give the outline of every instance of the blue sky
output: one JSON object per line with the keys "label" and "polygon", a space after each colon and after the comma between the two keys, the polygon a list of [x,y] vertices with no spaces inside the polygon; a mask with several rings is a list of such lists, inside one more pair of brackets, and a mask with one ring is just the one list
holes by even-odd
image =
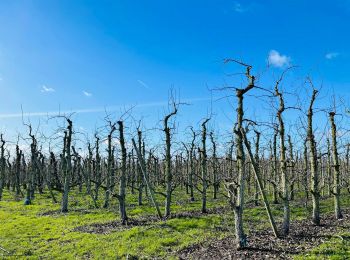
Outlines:
{"label": "blue sky", "polygon": [[[162,0],[134,1],[53,1],[32,1],[2,0],[0,6],[0,87],[2,98],[0,105],[0,130],[10,134],[22,129],[21,119],[18,115],[23,107],[25,113],[31,113],[31,122],[37,122],[40,114],[59,110],[85,112],[75,115],[77,125],[83,128],[93,128],[97,125],[103,125],[104,107],[109,111],[117,110],[116,117],[126,107],[137,105],[133,110],[135,118],[144,117],[150,128],[165,114],[169,89],[173,87],[181,99],[193,104],[182,108],[177,120],[184,126],[197,123],[212,109],[216,115],[214,122],[217,128],[229,129],[234,119],[234,110],[227,100],[208,102],[211,97],[210,88],[223,86],[228,80],[226,73],[238,72],[239,68],[224,66],[222,60],[228,57],[241,59],[254,66],[254,72],[262,73],[270,60],[270,70],[277,75],[287,66],[292,64],[300,66],[295,76],[300,77],[309,74],[318,82],[322,82],[325,95],[331,90],[340,95],[350,95],[350,36],[349,32],[350,18],[350,0],[320,1],[304,1],[300,0],[286,1],[231,1],[227,0],[205,1]],[[254,107],[252,114],[260,113],[260,107]],[[215,98],[225,95],[222,93],[214,93]]]}

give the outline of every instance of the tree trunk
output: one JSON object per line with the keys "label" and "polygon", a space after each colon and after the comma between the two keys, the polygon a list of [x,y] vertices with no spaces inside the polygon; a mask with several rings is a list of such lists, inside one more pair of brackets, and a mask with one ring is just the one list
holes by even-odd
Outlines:
{"label": "tree trunk", "polygon": [[1,145],[0,148],[0,202],[2,199],[3,189],[5,185],[5,169],[6,165],[5,152],[5,141],[3,140],[3,136],[1,133],[0,138]]}
{"label": "tree trunk", "polygon": [[[138,189],[138,205],[141,206],[143,202],[142,199],[144,183],[144,180],[142,176],[141,162],[138,162],[137,172],[138,184],[139,184]],[[138,132],[138,148],[141,154],[142,148],[142,133],[139,129]]]}
{"label": "tree trunk", "polygon": [[121,173],[120,180],[119,195],[118,200],[119,198],[119,204],[121,220],[123,224],[126,224],[128,217],[127,219],[126,206],[126,169],[127,157],[127,153],[125,145],[123,123],[122,121],[118,121],[119,129],[119,140],[121,148],[122,158]]}
{"label": "tree trunk", "polygon": [[113,173],[111,172],[115,170],[113,169],[114,157],[114,150],[112,146],[112,136],[115,130],[116,130],[115,125],[116,124],[112,124],[111,127],[109,134],[107,138],[108,146],[107,150],[108,154],[107,163],[106,182],[105,199],[103,208],[109,208],[110,196],[112,192],[113,184],[114,180],[112,179]]}
{"label": "tree trunk", "polygon": [[283,117],[282,115],[285,110],[285,106],[284,101],[283,94],[279,92],[278,88],[279,80],[275,87],[275,93],[278,98],[279,96],[279,108],[277,112],[277,116],[279,124],[280,149],[280,162],[281,180],[280,184],[281,188],[281,197],[283,201],[283,208],[284,210],[282,228],[282,235],[286,237],[289,233],[290,220],[289,191],[289,184],[287,172],[286,150],[285,141],[285,129]]}
{"label": "tree trunk", "polygon": [[340,202],[340,165],[338,156],[337,141],[337,130],[334,118],[335,117],[335,113],[330,111],[329,116],[331,125],[332,135],[332,142],[333,150],[332,148],[333,166],[333,170],[334,174],[333,179],[333,186],[334,204],[335,216],[338,220],[343,218],[341,211]]}
{"label": "tree trunk", "polygon": [[317,151],[316,144],[313,132],[313,106],[316,96],[318,92],[317,90],[313,90],[313,92],[307,116],[308,120],[308,126],[307,133],[309,144],[310,162],[311,184],[312,206],[313,204],[312,220],[315,225],[320,225],[320,204],[319,200],[320,196],[319,187],[319,177],[317,161]]}
{"label": "tree trunk", "polygon": [[164,128],[163,130],[165,134],[165,165],[166,187],[166,193],[165,208],[165,212],[164,217],[166,218],[170,216],[171,210],[171,200],[173,188],[172,186],[173,178],[171,156],[171,130],[169,126],[168,125],[169,121],[172,116],[176,115],[177,111],[177,107],[174,103],[174,108],[172,112],[165,116],[164,121]]}
{"label": "tree trunk", "polygon": [[67,119],[68,124],[67,131],[65,137],[65,154],[63,154],[65,160],[64,177],[63,195],[62,199],[61,212],[68,212],[68,202],[70,187],[70,183],[72,171],[71,158],[71,151],[72,131],[72,121],[69,119]]}
{"label": "tree trunk", "polygon": [[211,119],[206,119],[202,124],[202,144],[201,155],[202,153],[201,160],[201,167],[202,177],[201,175],[202,181],[202,189],[201,193],[202,197],[202,213],[206,213],[207,211],[206,207],[207,201],[207,160],[206,141],[207,132],[206,123]]}

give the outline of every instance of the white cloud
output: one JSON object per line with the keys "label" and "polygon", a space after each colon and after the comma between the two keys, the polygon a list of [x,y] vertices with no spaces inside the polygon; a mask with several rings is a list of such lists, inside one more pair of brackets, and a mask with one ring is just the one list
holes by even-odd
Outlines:
{"label": "white cloud", "polygon": [[46,92],[55,92],[55,89],[54,89],[50,87],[45,86],[47,85],[43,85],[41,89],[41,92],[45,93]]}
{"label": "white cloud", "polygon": [[91,97],[92,95],[92,93],[85,91],[83,91],[83,94],[87,97]]}
{"label": "white cloud", "polygon": [[137,80],[138,83],[147,89],[151,89],[150,88],[145,82],[141,80]]}
{"label": "white cloud", "polygon": [[333,59],[339,56],[339,53],[335,52],[329,52],[331,53],[327,53],[325,56],[325,58],[331,60],[329,59]]}
{"label": "white cloud", "polygon": [[277,51],[275,50],[271,50],[269,53],[267,61],[269,65],[271,65],[277,67],[283,67],[289,64],[291,60],[290,56],[282,55]]}

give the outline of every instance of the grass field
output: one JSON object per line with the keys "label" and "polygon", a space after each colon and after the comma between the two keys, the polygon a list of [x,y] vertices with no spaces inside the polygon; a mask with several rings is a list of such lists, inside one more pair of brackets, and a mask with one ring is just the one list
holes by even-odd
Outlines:
{"label": "grass field", "polygon": [[[128,208],[129,218],[137,221],[127,227],[118,225],[119,216],[116,201],[112,203],[110,210],[102,209],[94,209],[93,205],[88,196],[78,192],[72,192],[70,199],[70,212],[64,215],[59,212],[60,204],[53,204],[48,193],[37,194],[33,204],[25,207],[22,200],[17,202],[7,190],[4,199],[0,204],[0,257],[14,259],[24,257],[28,259],[48,258],[63,259],[93,259],[146,258],[169,258],[178,259],[182,250],[197,244],[205,244],[232,236],[233,215],[223,197],[217,200],[209,199],[208,208],[212,209],[209,214],[200,214],[200,201],[190,202],[186,199],[176,199],[187,196],[178,191],[175,195],[172,210],[174,217],[165,221],[160,221],[155,218],[155,210],[145,201],[145,206],[137,206],[136,196],[129,195]],[[325,238],[323,242],[309,252],[302,252],[289,257],[317,259],[322,258],[343,259],[350,258],[350,228],[348,233],[341,230],[332,236]],[[246,231],[249,239],[252,230],[269,230],[269,226],[264,209],[260,207],[248,207],[245,212]],[[303,207],[302,203],[295,203],[292,212],[292,222],[305,220],[310,214],[310,208]],[[322,200],[322,213],[332,212],[332,199]],[[281,217],[281,205],[275,205],[273,211],[279,221]],[[343,196],[342,203],[344,208],[350,208],[350,198]],[[234,251],[235,246],[231,244]]]}

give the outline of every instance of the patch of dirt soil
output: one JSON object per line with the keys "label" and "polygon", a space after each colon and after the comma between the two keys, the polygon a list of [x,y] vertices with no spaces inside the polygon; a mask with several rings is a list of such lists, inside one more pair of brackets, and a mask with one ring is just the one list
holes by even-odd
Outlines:
{"label": "patch of dirt soil", "polygon": [[200,211],[195,211],[181,212],[173,214],[172,213],[170,219],[177,218],[188,218],[201,217],[206,215],[207,214],[222,214],[227,212],[230,211],[230,207],[226,206],[220,206],[222,207],[218,207],[207,209],[207,213],[203,213]]}
{"label": "patch of dirt soil", "polygon": [[337,233],[350,230],[350,210],[343,211],[343,220],[336,220],[333,214],[324,215],[321,219],[321,226],[316,226],[309,220],[297,221],[293,221],[290,226],[290,235],[285,238],[275,238],[271,230],[256,230],[253,225],[249,227],[250,231],[248,237],[248,248],[243,250],[237,250],[235,247],[236,244],[233,236],[225,238],[197,244],[179,251],[177,255],[181,259],[290,259],[294,255],[307,252],[313,248],[318,246],[333,237],[337,237],[340,239],[350,239],[338,236]]}
{"label": "patch of dirt soil", "polygon": [[149,217],[134,219],[130,219],[128,220],[126,225],[123,225],[121,221],[114,221],[103,223],[98,223],[87,225],[77,227],[73,229],[73,231],[78,232],[90,233],[95,234],[108,234],[114,231],[123,230],[131,228],[137,226],[147,226],[151,224],[152,223],[159,221],[159,219],[153,216],[149,216]]}
{"label": "patch of dirt soil", "polygon": [[51,216],[66,215],[72,212],[78,212],[82,214],[87,214],[91,213],[91,211],[87,209],[71,209],[73,210],[68,210],[70,211],[66,213],[62,213],[61,210],[53,210],[42,212],[40,212],[36,215],[41,216]]}
{"label": "patch of dirt soil", "polygon": [[[154,215],[146,216],[136,218],[131,218],[128,220],[126,225],[124,225],[119,221],[114,221],[103,223],[97,223],[89,225],[80,226],[73,229],[73,231],[80,232],[99,234],[106,234],[110,233],[114,231],[129,229],[136,226],[149,226],[156,223],[162,221],[158,217]],[[226,211],[230,209],[227,207],[216,207],[218,208],[208,209],[207,213],[203,213],[200,211],[196,211],[182,212],[173,214],[167,219],[184,218],[194,218],[203,216],[206,214],[222,214],[225,210]]]}

